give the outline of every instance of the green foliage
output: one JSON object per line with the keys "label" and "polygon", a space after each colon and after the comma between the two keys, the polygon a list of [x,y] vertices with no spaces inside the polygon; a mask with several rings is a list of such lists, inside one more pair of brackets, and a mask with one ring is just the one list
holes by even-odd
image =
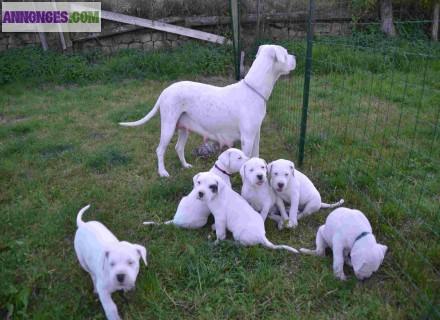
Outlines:
{"label": "green foliage", "polygon": [[195,43],[188,43],[176,49],[147,52],[130,49],[122,50],[111,56],[106,56],[97,51],[81,54],[62,54],[55,52],[44,52],[38,48],[11,49],[0,53],[0,85],[20,81],[39,83],[44,82],[76,84],[82,84],[94,82],[116,81],[127,78],[152,79],[175,79],[184,75],[196,75],[225,74],[231,70],[232,55],[229,48],[212,45],[203,45]]}

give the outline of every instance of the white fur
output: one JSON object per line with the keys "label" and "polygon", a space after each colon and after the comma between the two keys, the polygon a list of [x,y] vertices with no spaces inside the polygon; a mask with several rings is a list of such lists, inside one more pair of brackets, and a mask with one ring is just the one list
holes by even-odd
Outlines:
{"label": "white fur", "polygon": [[77,217],[77,224],[78,228],[75,234],[74,245],[78,260],[83,269],[89,273],[92,279],[94,287],[94,292],[98,294],[107,318],[111,320],[120,319],[117,308],[111,297],[111,293],[118,290],[122,290],[126,291],[134,288],[136,279],[139,271],[139,260],[141,257],[147,266],[146,253],[146,248],[140,245],[118,240],[102,223],[96,221],[82,222],[82,214],[91,206],[89,205],[80,210]]}
{"label": "white fur", "polygon": [[194,178],[194,188],[197,195],[201,201],[206,202],[215,219],[215,229],[217,238],[216,242],[226,239],[226,230],[231,231],[235,240],[241,244],[247,246],[260,244],[268,248],[275,249],[283,249],[297,253],[297,250],[287,245],[274,245],[266,238],[265,233],[264,222],[260,214],[253,209],[241,196],[230,188],[217,176],[209,172],[198,173]]}
{"label": "white fur", "polygon": [[[338,208],[330,213],[326,220],[325,224],[319,228],[316,237],[316,249],[312,250],[301,248],[301,252],[320,256],[324,256],[326,247],[332,248],[333,252],[333,270],[336,277],[342,280],[346,279],[343,269],[344,261],[349,265],[353,267],[356,277],[360,280],[368,278],[378,270],[383,260],[388,248],[387,246],[377,243],[370,224],[368,220],[361,211],[347,208]],[[370,233],[356,241],[354,240],[364,232]]]}
{"label": "white fur", "polygon": [[174,83],[162,92],[153,109],[143,119],[133,122],[119,123],[124,126],[136,126],[146,123],[160,110],[161,118],[161,133],[160,142],[156,150],[158,161],[158,171],[160,176],[168,177],[169,175],[164,164],[164,153],[177,127],[178,131],[178,141],[175,149],[184,168],[192,166],[185,161],[184,150],[186,142],[191,131],[198,133],[206,139],[217,141],[222,145],[232,146],[235,141],[241,141],[241,148],[247,156],[258,156],[259,152],[260,127],[266,113],[266,103],[260,94],[267,100],[271,93],[275,83],[280,76],[287,74],[295,68],[296,61],[294,56],[288,54],[285,48],[274,45],[264,45],[259,47],[256,58],[244,80],[225,87],[218,87],[200,83],[185,81]]}
{"label": "white fur", "polygon": [[[197,195],[194,189],[188,195],[182,198],[179,204],[173,220],[169,220],[164,224],[174,224],[177,226],[184,228],[200,228],[206,225],[210,212],[208,206],[203,202],[197,199]],[[249,159],[241,150],[234,148],[230,148],[221,154],[215,164],[210,170],[209,172],[217,175],[223,180],[225,184],[231,187],[230,176],[222,172],[223,171],[232,174],[238,172],[243,163]],[[150,221],[143,223],[148,225],[157,223]],[[216,165],[222,170],[217,169],[215,165]]]}
{"label": "white fur", "polygon": [[322,203],[320,194],[308,177],[299,171],[295,169],[293,162],[282,159],[272,162],[268,165],[268,169],[270,178],[270,184],[278,196],[282,198],[285,202],[290,204],[288,227],[296,227],[298,223],[298,219],[311,214],[323,208],[331,208],[343,205],[344,201],[342,198],[339,202],[332,204]]}
{"label": "white fur", "polygon": [[[273,213],[280,212],[282,219],[276,219],[278,223],[278,228],[282,230],[283,220],[288,220],[288,218],[282,198],[278,197],[270,185],[267,176],[267,165],[266,161],[260,158],[252,158],[244,164],[240,170],[240,174],[243,182],[241,193],[242,197],[247,200],[252,207],[261,214],[263,221],[265,221],[269,213]],[[268,217],[273,217],[272,215]]]}

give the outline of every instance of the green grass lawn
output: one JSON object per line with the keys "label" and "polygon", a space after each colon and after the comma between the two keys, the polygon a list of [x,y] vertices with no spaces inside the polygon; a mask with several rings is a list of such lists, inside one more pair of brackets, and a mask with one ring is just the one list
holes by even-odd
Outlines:
{"label": "green grass lawn", "polygon": [[[79,267],[73,247],[76,215],[79,209],[91,202],[92,206],[84,216],[85,220],[96,219],[108,226],[118,238],[145,245],[149,251],[149,267],[141,267],[135,291],[128,294],[128,305],[118,293],[114,298],[124,319],[172,319],[189,318],[212,319],[284,319],[288,318],[357,319],[435,318],[439,300],[440,245],[439,240],[439,147],[438,140],[439,72],[435,68],[424,92],[424,103],[417,105],[417,92],[412,93],[397,85],[386,91],[388,73],[372,74],[356,68],[356,72],[323,72],[313,75],[306,158],[303,171],[311,177],[327,203],[344,197],[347,206],[361,209],[369,217],[379,241],[390,246],[382,268],[370,279],[361,283],[355,280],[352,271],[347,268],[348,282],[337,281],[333,276],[331,253],[324,258],[296,255],[257,247],[243,248],[228,240],[214,247],[215,235],[208,226],[199,230],[183,230],[170,226],[142,226],[144,220],[167,220],[172,218],[180,198],[192,189],[192,176],[211,167],[214,159],[204,160],[196,158],[190,153],[202,140],[192,134],[186,150],[187,160],[195,166],[191,169],[182,169],[171,144],[165,156],[171,179],[162,179],[157,176],[155,151],[159,137],[159,117],[139,128],[124,128],[117,125],[119,121],[138,119],[151,109],[161,91],[172,82],[168,79],[104,81],[91,80],[79,85],[54,82],[28,84],[23,80],[0,87],[0,213],[3,220],[0,237],[0,314],[2,318],[10,313],[14,319],[105,319],[102,309],[92,290],[91,278]],[[299,70],[293,77],[279,82],[270,101],[262,132],[261,157],[270,160],[281,158],[296,160],[303,74]],[[322,211],[301,221],[297,229],[278,231],[273,223],[267,221],[267,235],[271,241],[299,247],[313,247],[316,229],[324,222],[329,211]],[[229,79],[207,77],[194,79],[215,84],[227,84]],[[407,70],[401,75],[394,73],[394,79],[417,76],[416,71]],[[232,180],[236,191],[241,187],[238,175]],[[415,119],[421,124],[413,136]]]}

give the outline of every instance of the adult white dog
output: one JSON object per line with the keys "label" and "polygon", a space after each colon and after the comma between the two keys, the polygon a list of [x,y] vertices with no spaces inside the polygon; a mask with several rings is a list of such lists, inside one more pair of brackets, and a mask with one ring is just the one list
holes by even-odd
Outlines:
{"label": "adult white dog", "polygon": [[341,199],[339,202],[332,204],[322,203],[320,194],[308,177],[299,171],[295,169],[293,162],[282,159],[272,162],[268,165],[268,169],[270,178],[270,182],[277,195],[283,199],[286,203],[290,203],[289,220],[287,227],[296,227],[298,223],[298,219],[311,214],[323,208],[333,208],[343,204],[345,200]]}
{"label": "adult white dog", "polygon": [[[177,210],[173,219],[165,222],[164,224],[172,224],[184,228],[200,228],[206,225],[210,212],[207,204],[199,200],[196,191],[193,189],[188,195],[182,198],[178,206]],[[222,153],[209,172],[210,172],[220,177],[227,186],[231,187],[230,176],[234,173],[238,172],[243,164],[248,158],[241,150],[234,148],[230,148]],[[149,225],[158,223],[152,221],[148,221],[143,224]]]}
{"label": "adult white dog", "polygon": [[300,251],[307,254],[311,254],[319,256],[324,256],[326,247],[332,248],[333,254],[333,270],[336,277],[342,280],[347,280],[343,270],[344,262],[353,267],[356,277],[360,280],[368,278],[378,270],[383,260],[388,248],[387,246],[377,243],[370,224],[368,220],[361,211],[347,208],[338,208],[329,214],[324,225],[318,229],[316,237],[316,249],[312,250],[301,248]]}
{"label": "adult white dog", "polygon": [[275,245],[267,239],[265,233],[264,222],[260,214],[253,209],[240,195],[226,185],[222,179],[212,173],[206,172],[197,174],[194,178],[194,187],[199,199],[207,204],[215,219],[215,227],[217,239],[216,242],[226,239],[226,230],[231,231],[235,240],[241,244],[247,246],[260,244],[271,249],[284,249],[298,254],[298,250],[286,245]]}
{"label": "adult white dog", "polygon": [[282,75],[286,75],[296,67],[296,61],[294,56],[289,54],[283,47],[275,45],[261,45],[259,49],[256,58],[244,80],[225,87],[218,87],[200,83],[185,81],[174,83],[162,92],[153,109],[143,119],[133,122],[124,122],[119,124],[123,126],[137,126],[146,123],[160,110],[161,118],[161,135],[159,144],[156,151],[158,160],[158,171],[160,176],[168,177],[169,175],[164,164],[164,153],[177,127],[178,130],[178,140],[176,146],[176,151],[183,167],[191,167],[185,160],[184,149],[189,133],[193,131],[203,136],[205,140],[210,139],[231,147],[235,141],[241,141],[241,148],[247,156],[259,156],[260,127],[266,113],[266,103],[278,78]]}
{"label": "adult white dog", "polygon": [[[270,185],[267,176],[267,165],[266,161],[260,158],[251,158],[241,167],[240,172],[242,183],[241,195],[254,209],[260,213],[264,221],[265,221],[269,213],[275,213],[280,212],[282,219],[275,219],[278,223],[278,228],[282,229],[284,220],[288,220],[288,215],[287,215],[283,200],[278,196]],[[271,218],[275,216],[270,215]]]}
{"label": "adult white dog", "polygon": [[88,205],[79,211],[77,218],[77,224],[78,228],[74,240],[74,245],[78,260],[83,269],[89,273],[92,279],[94,287],[94,292],[98,294],[107,318],[111,320],[120,319],[117,308],[111,297],[111,293],[118,290],[122,290],[126,291],[134,288],[136,279],[139,271],[139,260],[141,257],[147,266],[146,253],[146,248],[140,245],[118,240],[102,223],[96,221],[82,222],[82,214],[91,206]]}

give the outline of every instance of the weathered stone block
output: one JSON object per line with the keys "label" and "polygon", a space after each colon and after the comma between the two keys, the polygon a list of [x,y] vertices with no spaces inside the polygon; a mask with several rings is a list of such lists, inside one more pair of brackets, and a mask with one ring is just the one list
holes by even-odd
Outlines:
{"label": "weathered stone block", "polygon": [[152,34],[152,40],[154,41],[163,40],[164,33],[158,32],[156,32]]}
{"label": "weathered stone block", "polygon": [[142,34],[138,37],[139,41],[143,43],[151,41],[152,37],[152,35],[149,31],[148,33]]}
{"label": "weathered stone block", "polygon": [[142,49],[143,47],[143,45],[141,43],[137,42],[133,42],[131,43],[127,46],[131,49]]}

